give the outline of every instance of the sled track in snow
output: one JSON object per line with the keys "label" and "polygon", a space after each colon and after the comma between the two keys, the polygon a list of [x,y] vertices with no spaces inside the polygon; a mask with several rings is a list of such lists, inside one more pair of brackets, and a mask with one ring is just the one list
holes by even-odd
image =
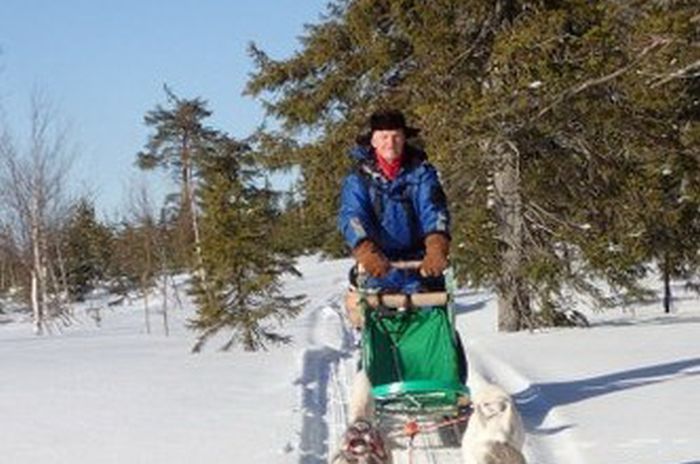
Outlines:
{"label": "sled track in snow", "polygon": [[[340,291],[320,295],[304,320],[309,327],[308,338],[308,349],[303,353],[301,375],[297,383],[301,388],[302,417],[301,422],[299,462],[303,464],[318,464],[327,463],[331,454],[337,451],[339,441],[347,425],[347,405],[351,382],[359,357],[356,335],[346,323],[342,308]],[[549,464],[564,462],[568,464],[584,464],[572,434],[570,422],[557,411],[529,380],[481,344],[477,342],[466,344],[470,369],[470,387],[478,389],[480,381],[494,382],[513,392],[525,424],[527,437],[524,451],[530,462]],[[453,448],[443,447],[441,437],[436,433],[417,435],[410,464],[439,463],[461,463],[461,451],[457,445]],[[392,448],[393,464],[409,464],[407,439],[401,437]],[[464,334],[469,341],[469,332]]]}
{"label": "sled track in snow", "polygon": [[[515,398],[525,424],[527,437],[524,451],[530,462],[549,464],[564,462],[568,464],[585,464],[572,437],[567,431],[567,420],[551,408],[546,398],[541,395],[529,380],[504,361],[491,353],[479,344],[470,344],[467,349],[470,366],[470,385],[477,389],[480,383],[489,382],[498,384],[515,394]],[[325,449],[326,456],[325,460],[313,462],[327,462],[328,452],[335,452],[347,424],[346,412],[349,395],[349,388],[357,363],[357,353],[353,356],[354,343],[346,343],[346,348],[351,350],[331,365],[326,385],[328,389],[327,404],[326,429],[327,445]],[[434,432],[417,435],[409,460],[408,441],[403,436],[390,445],[393,464],[461,464],[461,431],[444,431],[453,434],[451,439],[453,447],[446,447],[439,433]],[[548,411],[550,426],[543,428],[533,422],[532,417],[541,417],[544,411]],[[352,337],[352,333],[348,332],[347,336]]]}
{"label": "sled track in snow", "polygon": [[[484,382],[495,383],[512,392],[526,429],[526,438],[524,453],[530,463],[552,464],[564,462],[568,464],[585,464],[568,429],[571,425],[557,411],[553,410],[546,397],[542,395],[538,388],[532,386],[532,382],[504,361],[491,353],[478,343],[467,344],[468,355],[470,366],[470,383],[478,385]],[[541,418],[546,415],[550,424],[547,428],[543,428],[532,418]]]}
{"label": "sled track in snow", "polygon": [[302,410],[303,416],[300,449],[301,453],[301,464],[318,464],[325,463],[326,446],[329,431],[325,419],[328,403],[327,399],[328,386],[330,375],[330,365],[337,363],[342,353],[328,347],[305,351],[303,362],[304,367],[302,377],[299,381],[302,388]]}
{"label": "sled track in snow", "polygon": [[[337,414],[337,400],[332,396],[343,385],[339,385],[338,368],[346,364],[352,350],[352,333],[343,324],[339,303],[340,297],[336,296],[328,299],[325,303],[313,309],[308,316],[310,328],[309,341],[312,347],[304,352],[302,361],[301,376],[296,383],[302,387],[301,400],[302,422],[300,442],[300,464],[324,464],[328,462],[328,444],[333,438],[329,435],[335,433],[333,423],[328,420]],[[334,329],[334,334],[330,340],[324,330]],[[343,397],[347,397],[346,392],[342,392]]]}

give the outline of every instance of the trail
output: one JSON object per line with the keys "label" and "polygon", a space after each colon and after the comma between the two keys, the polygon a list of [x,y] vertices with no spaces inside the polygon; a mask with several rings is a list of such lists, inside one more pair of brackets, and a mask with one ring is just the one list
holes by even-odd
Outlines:
{"label": "trail", "polygon": [[[335,268],[324,269],[321,261],[320,268],[306,278],[318,281],[318,285],[305,283],[307,288],[318,288],[320,293],[310,296],[310,303],[300,322],[306,326],[307,340],[301,363],[301,375],[298,382],[301,388],[301,401],[303,414],[300,447],[300,464],[325,464],[338,448],[340,439],[347,425],[347,406],[351,381],[359,359],[358,334],[348,326],[343,313],[342,300],[345,276]],[[491,295],[475,292],[460,292],[458,296],[458,326],[464,340],[469,364],[469,386],[473,391],[485,382],[497,383],[514,395],[525,424],[527,436],[524,452],[529,462],[543,464],[584,464],[569,430],[569,424],[526,377],[489,351],[485,344],[470,340],[472,336],[477,340],[488,324],[484,319],[478,326],[464,327],[459,320],[467,312],[484,310]],[[393,464],[457,464],[461,462],[460,437],[452,430],[443,430],[442,435],[437,431],[420,434],[415,438],[409,453],[409,440],[402,436],[394,437],[389,445],[392,451]],[[400,431],[403,424],[381,425],[384,430]],[[541,417],[547,411],[546,421],[539,423],[535,419]]]}
{"label": "trail", "polygon": [[[296,382],[300,389],[301,428],[299,446],[300,464],[319,464],[328,462],[328,445],[337,427],[329,419],[343,413],[340,397],[347,398],[347,392],[342,392],[334,397],[336,391],[346,387],[345,379],[341,380],[338,375],[338,368],[347,364],[352,355],[352,349],[354,342],[351,330],[343,323],[341,315],[341,299],[345,276],[338,272],[338,264],[319,261],[313,266],[305,267],[310,270],[297,285],[318,290],[307,296],[306,310],[294,324],[303,327],[304,340],[300,342],[304,347],[300,355],[300,376]],[[344,417],[338,417],[337,421],[344,421]]]}

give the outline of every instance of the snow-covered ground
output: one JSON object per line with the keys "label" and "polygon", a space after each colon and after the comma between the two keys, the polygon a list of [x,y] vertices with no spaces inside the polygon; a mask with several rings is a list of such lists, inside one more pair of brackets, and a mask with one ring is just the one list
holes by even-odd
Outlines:
{"label": "snow-covered ground", "polygon": [[[181,290],[184,308],[170,302],[170,337],[165,336],[156,314],[152,318],[152,334],[146,334],[141,299],[101,309],[101,327],[97,327],[85,306],[76,308],[76,322],[59,333],[41,337],[32,336],[31,325],[14,314],[0,314],[0,463],[240,463],[323,463],[344,422],[347,381],[356,359],[354,334],[342,324],[341,297],[349,261],[320,261],[314,256],[299,260],[304,277],[288,281],[288,292],[307,294],[307,309],[285,329],[294,339],[292,345],[254,354],[238,350],[221,353],[215,340],[200,354],[189,353],[196,337],[184,327],[193,310]],[[674,314],[663,316],[659,305],[631,307],[592,316],[592,329],[558,329],[532,333],[500,334],[495,331],[496,304],[492,293],[465,289],[458,296],[458,321],[470,362],[470,387],[477,389],[482,378],[501,384],[515,396],[527,427],[526,455],[531,463],[552,464],[672,463],[681,464],[700,463],[700,299],[678,290]],[[156,293],[149,300],[152,307],[161,307]]]}

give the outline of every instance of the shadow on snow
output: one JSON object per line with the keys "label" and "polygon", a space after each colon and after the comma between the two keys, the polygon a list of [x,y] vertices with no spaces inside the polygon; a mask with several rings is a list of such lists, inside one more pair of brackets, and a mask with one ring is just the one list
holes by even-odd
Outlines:
{"label": "shadow on snow", "polygon": [[327,462],[327,449],[329,434],[328,425],[325,419],[329,399],[327,394],[331,368],[332,364],[337,363],[342,359],[348,357],[347,353],[328,347],[307,350],[304,355],[302,376],[294,383],[302,386],[302,411],[303,417],[300,448],[300,464],[321,464]]}
{"label": "shadow on snow", "polygon": [[552,409],[558,406],[576,403],[590,398],[686,377],[700,375],[700,358],[691,358],[668,363],[644,367],[567,382],[561,382],[534,384],[514,395],[520,410],[533,431],[538,434],[554,434],[570,427],[569,425],[548,429],[540,429],[541,424]]}
{"label": "shadow on snow", "polygon": [[487,297],[480,300],[473,302],[467,304],[458,302],[455,303],[455,314],[458,315],[479,310],[483,309],[493,297]]}

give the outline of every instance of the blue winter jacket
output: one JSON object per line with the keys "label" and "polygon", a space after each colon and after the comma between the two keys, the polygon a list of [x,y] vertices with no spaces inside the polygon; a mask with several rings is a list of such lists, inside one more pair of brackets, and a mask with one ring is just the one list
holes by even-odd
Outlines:
{"label": "blue winter jacket", "polygon": [[[342,187],[338,226],[348,245],[353,248],[366,239],[373,240],[390,260],[405,260],[422,259],[425,252],[424,238],[431,233],[441,233],[449,235],[449,216],[445,196],[435,169],[427,160],[425,152],[407,145],[401,169],[395,180],[389,180],[379,171],[371,147],[357,146],[348,153],[356,162],[355,168],[345,179]],[[420,283],[417,274],[393,270],[383,279],[370,279],[369,286],[385,289],[398,290],[410,293],[419,291]]]}

